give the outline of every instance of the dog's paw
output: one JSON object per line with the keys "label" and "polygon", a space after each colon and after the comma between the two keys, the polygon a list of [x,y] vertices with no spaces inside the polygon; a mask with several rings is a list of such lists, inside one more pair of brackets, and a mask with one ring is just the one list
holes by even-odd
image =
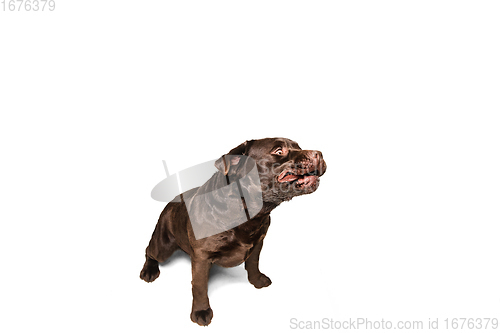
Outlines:
{"label": "dog's paw", "polygon": [[149,266],[144,266],[140,273],[140,278],[145,281],[148,282],[152,282],[160,275],[160,271],[158,265],[151,266],[147,265]]}
{"label": "dog's paw", "polygon": [[249,277],[249,282],[254,285],[254,287],[259,289],[271,285],[272,281],[266,275],[261,273],[258,277],[250,279]]}
{"label": "dog's paw", "polygon": [[201,326],[205,326],[209,325],[213,316],[213,312],[211,308],[209,308],[205,310],[192,311],[191,316],[191,320]]}

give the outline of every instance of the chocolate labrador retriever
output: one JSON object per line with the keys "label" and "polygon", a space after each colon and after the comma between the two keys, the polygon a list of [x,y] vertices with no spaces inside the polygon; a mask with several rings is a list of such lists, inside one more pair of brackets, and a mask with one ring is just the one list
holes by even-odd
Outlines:
{"label": "chocolate labrador retriever", "polygon": [[[202,186],[183,193],[167,205],[161,214],[146,251],[146,260],[139,277],[148,283],[154,281],[160,274],[159,263],[168,259],[175,250],[180,249],[190,255],[192,266],[192,290],[193,298],[191,320],[200,325],[209,325],[213,316],[207,293],[210,267],[214,264],[224,267],[233,267],[245,262],[249,282],[257,288],[268,287],[272,281],[259,270],[259,257],[263,244],[263,240],[270,224],[270,212],[280,204],[297,196],[314,192],[319,186],[319,177],[326,172],[326,164],[319,150],[302,150],[296,142],[283,138],[265,138],[267,139],[245,141],[215,162],[218,171]],[[219,220],[230,219],[235,213],[244,211],[245,221],[233,227],[225,222],[220,222],[226,226],[218,229],[209,217]],[[205,200],[194,200],[208,193],[213,193],[228,188],[228,183],[233,184],[239,195],[225,193],[225,197],[214,194],[208,205]],[[257,173],[257,182],[253,180],[245,181],[243,177],[252,167]],[[213,230],[205,234],[198,230]]]}

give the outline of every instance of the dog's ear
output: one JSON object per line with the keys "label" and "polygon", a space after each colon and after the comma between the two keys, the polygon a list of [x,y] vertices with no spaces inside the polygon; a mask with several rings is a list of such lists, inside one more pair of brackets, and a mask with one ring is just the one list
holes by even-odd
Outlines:
{"label": "dog's ear", "polygon": [[231,166],[237,166],[239,163],[241,158],[239,155],[244,156],[242,155],[247,155],[248,149],[252,140],[250,141],[246,141],[238,146],[232,149],[226,154],[220,157],[214,164],[217,169],[225,175],[229,173]]}

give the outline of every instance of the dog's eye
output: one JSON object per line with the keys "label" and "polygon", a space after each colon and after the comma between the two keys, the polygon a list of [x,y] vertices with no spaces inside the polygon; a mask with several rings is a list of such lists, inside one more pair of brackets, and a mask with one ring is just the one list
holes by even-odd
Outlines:
{"label": "dog's eye", "polygon": [[283,151],[281,147],[280,147],[276,149],[275,149],[273,153],[274,154],[279,155],[283,155]]}

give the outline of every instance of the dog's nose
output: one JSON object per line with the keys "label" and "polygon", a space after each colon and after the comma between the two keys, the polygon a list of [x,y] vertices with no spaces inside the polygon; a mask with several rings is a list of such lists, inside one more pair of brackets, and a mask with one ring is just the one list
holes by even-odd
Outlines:
{"label": "dog's nose", "polygon": [[310,158],[316,160],[314,161],[319,162],[322,158],[322,154],[321,152],[316,150],[312,150],[310,153]]}
{"label": "dog's nose", "polygon": [[321,151],[313,150],[309,153],[310,160],[311,159],[312,160],[318,172],[318,176],[320,176],[324,174],[326,170],[326,164],[323,158]]}

